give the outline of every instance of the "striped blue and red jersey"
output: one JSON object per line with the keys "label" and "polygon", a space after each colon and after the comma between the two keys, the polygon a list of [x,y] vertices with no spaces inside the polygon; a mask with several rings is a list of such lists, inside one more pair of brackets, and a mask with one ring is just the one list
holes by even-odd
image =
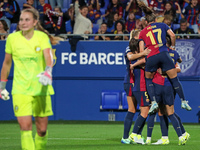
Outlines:
{"label": "striped blue and red jersey", "polygon": [[151,0],[150,4],[150,8],[151,6],[155,13],[156,13],[160,14],[164,12],[165,8],[165,2],[163,1],[159,2],[158,0]]}
{"label": "striped blue and red jersey", "polygon": [[[153,83],[154,83],[165,86],[171,86],[171,84],[167,76],[162,76],[160,73],[156,72],[155,76],[154,74]],[[180,59],[180,56],[177,51],[169,49],[167,50],[169,50],[169,54],[171,57],[174,63],[175,64],[176,64],[178,59]]]}
{"label": "striped blue and red jersey", "polygon": [[[145,70],[138,66],[136,67],[135,67],[133,71],[133,75],[135,80],[133,88],[133,91],[146,91],[146,87],[145,76]],[[135,60],[130,63],[134,64],[137,60]]]}
{"label": "striped blue and red jersey", "polygon": [[166,45],[166,38],[167,32],[170,28],[164,23],[152,23],[149,25],[140,32],[139,39],[140,41],[143,40],[147,48],[151,49],[151,51],[147,57],[148,58],[159,53],[164,51],[168,51],[168,49]]}
{"label": "striped blue and red jersey", "polygon": [[192,24],[190,25],[198,24],[197,17],[198,19],[197,15],[198,16],[200,9],[200,5],[195,6],[194,8],[192,7],[190,6],[192,5],[188,5],[185,9],[183,9],[182,13],[185,17],[187,19],[188,23]]}
{"label": "striped blue and red jersey", "polygon": [[125,24],[126,30],[130,33],[134,28],[135,30],[136,23],[137,22],[133,21],[128,20]]}
{"label": "striped blue and red jersey", "polygon": [[124,56],[125,56],[126,66],[126,73],[124,79],[124,83],[134,83],[134,79],[133,74],[130,69],[131,60],[130,62],[127,57],[127,53],[131,52],[130,47],[129,49],[129,45],[126,49]]}

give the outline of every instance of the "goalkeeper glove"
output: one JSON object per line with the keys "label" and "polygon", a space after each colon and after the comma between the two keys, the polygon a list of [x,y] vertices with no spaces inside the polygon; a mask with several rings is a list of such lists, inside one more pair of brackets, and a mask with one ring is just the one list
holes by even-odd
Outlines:
{"label": "goalkeeper glove", "polygon": [[39,76],[39,81],[41,84],[46,86],[47,85],[52,85],[52,67],[48,66],[46,66],[45,71],[37,75],[38,78]]}
{"label": "goalkeeper glove", "polygon": [[0,98],[4,100],[8,100],[10,99],[9,95],[9,92],[5,89],[6,85],[6,82],[8,81],[0,81]]}

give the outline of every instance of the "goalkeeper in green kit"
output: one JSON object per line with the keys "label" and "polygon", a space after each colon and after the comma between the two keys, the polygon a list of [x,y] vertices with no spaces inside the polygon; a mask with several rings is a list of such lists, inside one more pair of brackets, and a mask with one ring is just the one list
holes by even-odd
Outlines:
{"label": "goalkeeper in green kit", "polygon": [[[1,71],[0,92],[0,98],[4,100],[9,100],[9,94],[6,88],[6,84],[7,80],[13,60],[14,64],[14,74],[12,92],[13,105],[14,113],[20,126],[21,136],[21,142],[22,150],[45,150],[48,136],[47,128],[48,122],[48,116],[53,115],[51,100],[51,96],[54,92],[52,85],[52,72],[53,60],[51,43],[52,45],[59,43],[60,38],[54,37],[49,35],[47,31],[43,29],[39,22],[39,14],[37,10],[33,9],[25,9],[21,12],[19,24],[20,31],[18,31],[9,35],[6,42],[5,57]],[[35,122],[37,130],[35,136],[35,140],[33,140],[32,129],[32,116],[35,117]]]}

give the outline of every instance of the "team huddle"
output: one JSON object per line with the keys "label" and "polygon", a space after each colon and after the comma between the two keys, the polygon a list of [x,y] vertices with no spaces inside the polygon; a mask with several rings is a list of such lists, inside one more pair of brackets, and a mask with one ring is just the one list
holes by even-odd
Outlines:
{"label": "team huddle", "polygon": [[[181,107],[189,111],[192,110],[185,98],[182,87],[177,77],[177,73],[181,71],[179,66],[177,62],[181,63],[181,59],[179,55],[175,50],[175,35],[171,29],[167,25],[163,23],[157,23],[155,14],[142,2],[138,0],[139,8],[140,6],[145,14],[145,16],[148,26],[141,31],[140,30],[132,31],[130,37],[129,45],[126,49],[125,53],[126,65],[126,73],[124,83],[124,89],[127,95],[128,111],[124,123],[124,134],[121,140],[122,143],[127,144],[135,143],[148,145],[153,144],[157,145],[162,144],[169,144],[168,131],[168,118],[170,119],[179,139],[178,145],[184,145],[190,137],[189,133],[185,131],[180,118],[174,111],[174,104],[175,94],[177,93],[181,100]],[[153,129],[154,123],[154,119],[157,111],[160,119],[162,137],[155,143],[151,143],[151,137]],[[140,113],[137,118],[134,125],[132,133],[129,135],[130,127],[131,129],[132,122],[136,109],[138,103],[140,107]],[[142,130],[145,124],[146,120],[149,115],[147,123],[147,137],[146,142],[141,135]]]}
{"label": "team huddle", "polygon": [[[149,25],[142,30],[132,31],[130,41],[125,53],[126,63],[126,74],[124,82],[124,88],[126,92],[128,104],[129,108],[124,123],[124,134],[121,140],[122,143],[127,144],[135,143],[142,144],[151,144],[151,136],[154,124],[154,120],[157,110],[160,118],[162,137],[157,142],[152,144],[169,144],[168,133],[168,118],[170,119],[179,139],[178,145],[184,145],[191,135],[186,132],[182,124],[179,116],[174,112],[174,101],[175,93],[178,94],[181,100],[181,107],[189,111],[192,109],[189,105],[185,98],[182,87],[177,77],[177,73],[181,71],[177,62],[182,62],[181,58],[175,50],[175,35],[171,29],[164,23],[156,23],[156,17],[151,10],[142,2],[138,1],[139,5],[145,13],[145,18]],[[38,149],[42,150],[46,149],[46,145],[48,137],[48,132],[47,128],[48,122],[48,116],[53,115],[51,100],[50,96],[54,94],[52,83],[52,74],[53,60],[52,56],[51,45],[55,45],[63,39],[52,36],[45,30],[41,26],[39,22],[39,13],[34,9],[24,9],[21,14],[19,24],[19,31],[9,35],[6,42],[5,57],[1,71],[0,88],[0,98],[4,100],[10,99],[9,94],[6,88],[7,79],[10,71],[13,59],[14,65],[14,73],[12,93],[13,107],[15,115],[20,126],[21,140],[21,149],[32,150]],[[140,104],[140,113],[136,119],[132,133],[129,135],[137,104]],[[146,142],[141,135],[142,131],[148,116],[148,129]],[[32,135],[32,117],[34,115],[37,131],[34,139]]]}

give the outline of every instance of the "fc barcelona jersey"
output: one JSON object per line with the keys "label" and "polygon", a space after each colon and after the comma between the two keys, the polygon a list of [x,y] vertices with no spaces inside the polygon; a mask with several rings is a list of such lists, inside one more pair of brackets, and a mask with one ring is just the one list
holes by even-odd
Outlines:
{"label": "fc barcelona jersey", "polygon": [[[160,85],[171,86],[171,84],[167,76],[163,76],[157,72],[156,71],[156,75],[155,73],[153,80],[153,83],[159,84]],[[177,51],[169,49],[168,48],[169,52],[169,53],[174,63],[175,64],[176,64],[178,59],[180,59],[180,56]]]}
{"label": "fc barcelona jersey", "polygon": [[166,44],[166,39],[167,31],[170,29],[166,24],[162,23],[153,23],[149,25],[140,32],[139,39],[140,41],[143,40],[147,48],[151,49],[151,51],[147,57],[148,58],[159,53],[164,51],[168,51]]}
{"label": "fc barcelona jersey", "polygon": [[[146,91],[146,87],[145,76],[144,72],[145,73],[144,69],[142,69],[142,68],[138,66],[134,68],[133,73],[134,79],[135,83],[134,81],[133,91]],[[134,64],[137,60],[133,61],[130,63]]]}
{"label": "fc barcelona jersey", "polygon": [[124,83],[134,83],[133,73],[131,72],[130,67],[131,61],[129,61],[127,57],[127,53],[131,52],[130,47],[129,49],[129,45],[126,49],[125,53],[124,56],[125,54],[126,66],[126,73],[124,79]]}

